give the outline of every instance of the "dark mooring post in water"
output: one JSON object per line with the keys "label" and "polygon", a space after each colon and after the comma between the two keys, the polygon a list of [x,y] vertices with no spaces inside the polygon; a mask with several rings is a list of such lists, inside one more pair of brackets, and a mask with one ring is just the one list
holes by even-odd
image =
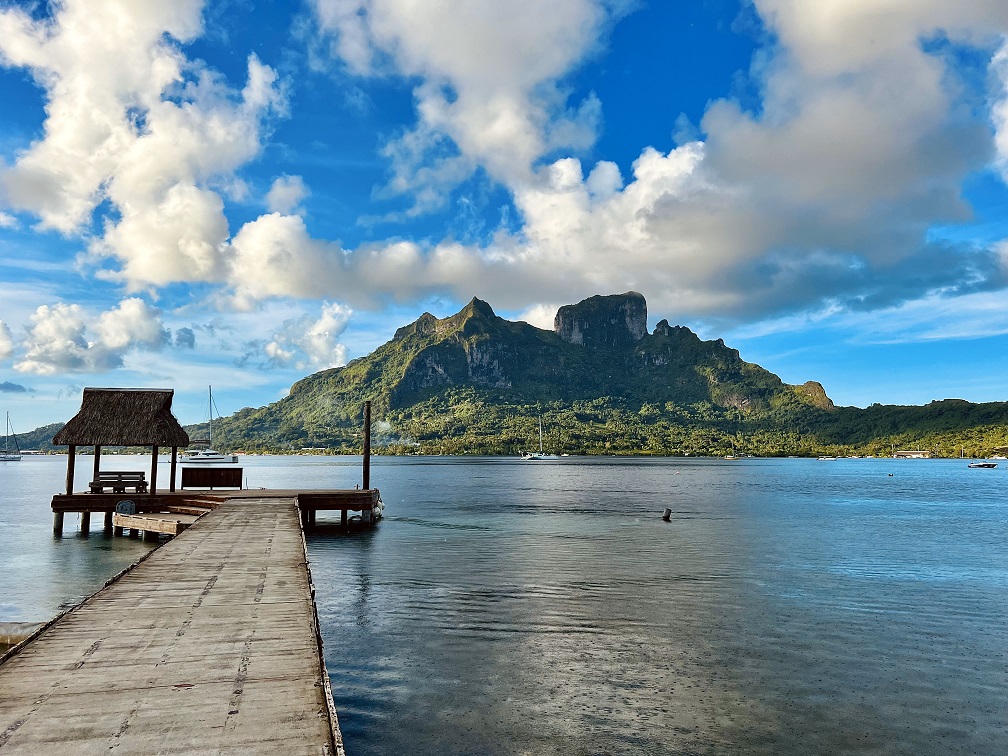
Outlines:
{"label": "dark mooring post in water", "polygon": [[364,430],[363,453],[363,483],[362,488],[367,491],[370,487],[370,458],[371,436],[371,401],[366,401],[364,405]]}

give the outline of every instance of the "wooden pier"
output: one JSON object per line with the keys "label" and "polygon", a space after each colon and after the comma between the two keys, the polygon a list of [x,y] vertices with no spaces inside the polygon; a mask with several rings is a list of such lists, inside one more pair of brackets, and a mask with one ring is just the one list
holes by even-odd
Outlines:
{"label": "wooden pier", "polygon": [[[62,537],[66,513],[80,513],[81,532],[89,533],[91,514],[103,515],[106,530],[123,527],[140,529],[144,517],[153,523],[159,514],[170,515],[159,519],[184,522],[183,514],[198,515],[227,501],[238,502],[263,498],[293,499],[300,514],[303,525],[310,528],[316,524],[316,513],[320,511],[339,512],[341,524],[346,525],[352,516],[364,523],[374,523],[381,517],[383,506],[378,489],[345,489],[294,490],[272,489],[212,490],[190,489],[180,491],[139,494],[97,494],[82,492],[55,495],[51,503],[54,519],[54,535]],[[125,517],[115,524],[117,506],[126,501],[131,503],[133,512],[139,517],[134,524],[127,524]],[[185,528],[180,528],[175,532],[159,530],[153,532],[176,534]]]}
{"label": "wooden pier", "polygon": [[[312,492],[299,504],[306,492],[238,491],[214,492],[213,509],[109,585],[8,653],[0,663],[0,754],[106,754],[110,753],[207,754],[266,754],[287,753],[342,754],[342,743],[325,667],[301,522],[309,512],[340,502],[340,492]],[[363,501],[370,492],[342,492]],[[188,498],[210,501],[187,492]]]}
{"label": "wooden pier", "polygon": [[[324,660],[303,529],[315,526],[317,511],[339,511],[346,526],[353,511],[362,523],[374,524],[383,514],[380,493],[370,487],[370,402],[365,403],[363,487],[355,490],[241,490],[242,468],[183,469],[182,490],[176,490],[177,450],[189,444],[188,436],[171,413],[172,389],[85,389],[81,411],[54,436],[54,443],[69,445],[66,492],[52,497],[54,536],[62,537],[65,513],[79,513],[82,534],[89,533],[91,513],[103,514],[105,528],[115,535],[173,538],[97,592],[0,656],[0,750],[1,754],[315,754],[343,756],[343,745]],[[150,479],[141,471],[101,471],[101,445],[151,446]],[[73,492],[75,447],[94,446],[93,473],[87,492]],[[158,446],[172,449],[168,491],[157,489]]]}

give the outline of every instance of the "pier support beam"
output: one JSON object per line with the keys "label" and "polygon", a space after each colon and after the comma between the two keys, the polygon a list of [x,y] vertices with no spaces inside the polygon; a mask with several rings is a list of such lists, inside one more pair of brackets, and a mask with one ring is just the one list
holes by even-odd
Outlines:
{"label": "pier support beam", "polygon": [[178,447],[173,445],[171,455],[170,478],[170,483],[169,488],[170,492],[176,492],[176,475],[178,452]]}
{"label": "pier support beam", "polygon": [[157,479],[158,448],[155,444],[152,451],[152,461],[150,481],[149,491],[152,496],[156,493]]}
{"label": "pier support beam", "polygon": [[62,537],[64,518],[64,514],[61,510],[57,512],[54,512],[53,519],[53,533],[55,537]]}
{"label": "pier support beam", "polygon": [[116,537],[122,537],[123,535],[123,528],[118,526],[113,526],[113,536]]}
{"label": "pier support beam", "polygon": [[71,444],[68,449],[68,459],[66,483],[66,494],[73,494],[74,473],[75,465],[76,446]]}
{"label": "pier support beam", "polygon": [[363,460],[363,489],[366,490],[370,488],[370,458],[371,436],[371,401],[366,401],[364,405],[364,425]]}
{"label": "pier support beam", "polygon": [[113,513],[110,511],[104,513],[104,530],[107,532],[112,530],[113,526]]}
{"label": "pier support beam", "polygon": [[341,526],[345,527],[348,523],[348,509],[341,509]]}
{"label": "pier support beam", "polygon": [[82,511],[80,517],[80,525],[82,535],[87,535],[90,530],[90,511]]}

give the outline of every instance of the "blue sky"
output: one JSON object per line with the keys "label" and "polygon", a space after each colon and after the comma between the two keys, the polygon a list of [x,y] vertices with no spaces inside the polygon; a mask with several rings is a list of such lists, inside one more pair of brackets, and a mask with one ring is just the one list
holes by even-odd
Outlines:
{"label": "blue sky", "polygon": [[176,388],[175,412],[184,423],[204,420],[208,383],[223,413],[276,400],[300,377],[367,353],[426,310],[443,317],[478,295],[502,315],[550,328],[556,307],[594,295],[639,290],[648,300],[651,326],[663,317],[725,341],[791,383],[819,380],[837,404],[922,403],[951,396],[984,402],[1008,399],[1001,380],[1008,365],[1008,5],[976,0],[806,2],[802,0],[702,0],[671,3],[628,0],[336,0],[131,3],[120,0],[0,3],[0,403],[21,430],[65,420],[77,410],[83,386],[163,386]]}

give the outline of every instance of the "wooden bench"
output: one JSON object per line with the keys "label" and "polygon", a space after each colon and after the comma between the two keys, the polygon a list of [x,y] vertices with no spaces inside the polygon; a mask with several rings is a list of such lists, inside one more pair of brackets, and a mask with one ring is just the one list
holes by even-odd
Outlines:
{"label": "wooden bench", "polygon": [[127,488],[131,488],[137,493],[147,493],[148,487],[144,472],[124,471],[98,472],[96,479],[90,482],[90,493],[103,493],[106,488],[111,488],[113,493],[125,493]]}

